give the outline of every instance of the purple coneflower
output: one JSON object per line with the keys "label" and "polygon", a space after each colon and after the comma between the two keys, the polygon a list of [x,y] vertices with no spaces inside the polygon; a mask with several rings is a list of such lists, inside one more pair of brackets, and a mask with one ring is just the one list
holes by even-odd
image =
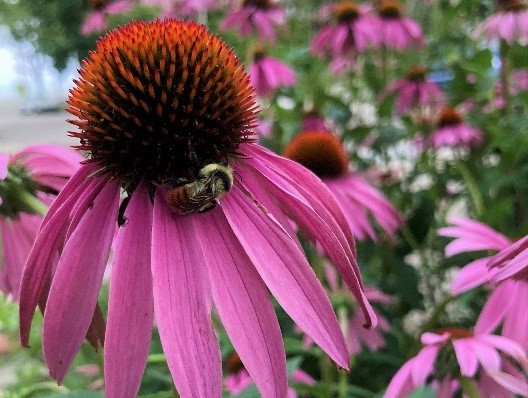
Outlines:
{"label": "purple coneflower", "polygon": [[496,272],[492,278],[496,281],[501,281],[510,278],[518,278],[528,280],[528,236],[525,237],[505,248],[504,248],[491,259],[488,266],[492,268],[496,268]]}
{"label": "purple coneflower", "polygon": [[303,117],[301,121],[301,131],[320,131],[327,130],[327,122],[323,116],[316,110],[313,110],[306,113]]}
{"label": "purple coneflower", "polygon": [[528,384],[522,373],[517,371],[511,360],[522,367],[525,373],[528,369],[528,357],[524,348],[514,341],[501,336],[474,333],[470,330],[458,327],[444,328],[436,333],[429,332],[422,334],[421,341],[424,346],[418,354],[406,362],[395,375],[391,381],[385,393],[384,398],[401,398],[408,397],[413,390],[428,383],[437,391],[437,398],[450,398],[454,396],[452,390],[452,381],[457,374],[475,381],[480,394],[486,397],[509,397],[513,398],[515,394],[528,395]]}
{"label": "purple coneflower", "polygon": [[341,142],[338,138],[328,131],[305,131],[298,134],[285,148],[284,156],[297,162],[314,172],[325,184],[333,194],[336,200],[345,216],[349,226],[356,238],[362,240],[369,236],[372,240],[377,241],[377,235],[369,219],[371,215],[389,235],[393,235],[401,224],[402,220],[398,212],[385,196],[369,183],[360,172],[350,172],[348,166],[348,155]]}
{"label": "purple coneflower", "polygon": [[379,17],[378,22],[374,28],[377,39],[374,44],[377,46],[383,46],[390,49],[403,50],[407,50],[413,47],[423,45],[425,42],[422,31],[418,23],[414,20],[404,16],[403,7],[399,1],[395,0],[381,0],[376,8]]}
{"label": "purple coneflower", "polygon": [[[270,291],[288,314],[340,367],[348,368],[348,352],[329,300],[306,259],[290,221],[325,249],[366,312],[367,324],[375,324],[375,316],[364,295],[354,252],[354,242],[344,217],[329,191],[312,172],[257,145],[253,131],[258,111],[248,75],[230,48],[199,24],[167,19],[153,22],[133,22],[101,38],[84,63],[69,99],[69,111],[78,118],[71,122],[80,129],[70,133],[81,140],[78,149],[87,152],[88,159],[61,192],[44,219],[24,272],[20,311],[22,344],[27,346],[32,316],[38,303],[46,302],[43,325],[43,352],[52,377],[63,380],[91,324],[108,255],[116,227],[120,225],[113,258],[106,333],[104,337],[106,397],[136,396],[148,355],[152,324],[155,317],[168,365],[180,397],[220,398],[222,382],[220,351],[211,318],[213,304],[238,354],[264,397],[285,397],[287,389],[285,355],[279,326],[269,295]],[[120,204],[121,190],[128,197]]]}
{"label": "purple coneflower", "polygon": [[[491,258],[487,256],[473,261],[462,268],[454,278],[450,289],[452,294],[459,295],[469,290],[488,283],[493,282],[493,290],[481,311],[475,327],[476,333],[492,333],[502,324],[501,334],[517,342],[523,346],[528,347],[528,296],[528,279],[509,276],[499,282],[494,280],[500,269],[487,269]],[[465,218],[454,218],[449,221],[453,225],[439,229],[438,235],[457,238],[446,246],[445,255],[449,257],[461,253],[475,251],[491,250],[495,251],[506,250],[511,245],[511,241],[506,237],[488,226],[477,221]]]}
{"label": "purple coneflower", "polygon": [[428,144],[435,148],[444,147],[452,147],[467,148],[480,145],[483,141],[483,136],[480,130],[466,123],[465,122],[462,116],[456,109],[447,107],[442,109],[438,118],[437,124],[437,128],[428,139]]}
{"label": "purple coneflower", "polygon": [[250,81],[255,90],[256,94],[262,96],[270,96],[278,87],[285,86],[294,86],[296,83],[296,76],[294,71],[287,65],[279,60],[272,57],[268,56],[264,49],[258,48],[253,55],[253,62],[249,68]]}
{"label": "purple coneflower", "polygon": [[2,250],[2,255],[0,259],[0,290],[18,300],[22,271],[36,236],[38,228],[46,209],[66,183],[79,167],[79,163],[82,158],[79,154],[70,149],[52,145],[36,145],[25,148],[21,151],[10,156],[6,154],[0,154],[0,239]]}
{"label": "purple coneflower", "polygon": [[507,43],[512,44],[516,41],[523,45],[528,43],[528,5],[520,0],[510,0],[501,2],[502,3],[499,7],[498,12],[490,16],[477,27],[474,33],[474,37],[485,36],[488,40],[499,39],[504,39]]}
{"label": "purple coneflower", "polygon": [[329,52],[331,55],[335,68],[345,60],[354,60],[357,53],[364,52],[368,45],[373,43],[376,39],[377,35],[375,19],[373,16],[369,15],[366,8],[357,4],[352,1],[342,1],[331,6],[333,21],[328,25],[321,28],[312,41],[310,47],[313,54],[320,57],[324,57]]}
{"label": "purple coneflower", "polygon": [[427,70],[420,66],[416,65],[411,67],[406,77],[390,82],[387,86],[384,91],[383,97],[394,92],[397,94],[396,101],[396,110],[399,114],[403,114],[415,108],[428,107],[438,108],[443,106],[445,101],[445,96],[440,87],[434,82],[427,78]]}
{"label": "purple coneflower", "polygon": [[260,40],[274,43],[276,40],[275,28],[284,24],[286,20],[286,12],[283,7],[276,4],[271,0],[243,0],[241,8],[230,11],[223,21],[220,23],[219,27],[224,30],[238,28],[240,35],[244,36],[248,36],[255,30]]}
{"label": "purple coneflower", "polygon": [[[250,386],[255,384],[253,380],[241,362],[239,357],[235,352],[227,358],[226,365],[229,374],[225,378],[224,383],[227,390],[231,395],[236,397]],[[314,385],[315,381],[313,378],[301,369],[296,369],[291,373],[290,382],[308,385]],[[293,388],[288,388],[286,398],[297,398],[298,396],[296,392]]]}
{"label": "purple coneflower", "polygon": [[132,6],[131,2],[128,0],[117,0],[113,1],[103,0],[88,0],[89,6],[92,11],[87,16],[81,27],[81,33],[84,35],[104,31],[108,23],[107,18],[107,14],[117,14],[126,12],[130,10]]}

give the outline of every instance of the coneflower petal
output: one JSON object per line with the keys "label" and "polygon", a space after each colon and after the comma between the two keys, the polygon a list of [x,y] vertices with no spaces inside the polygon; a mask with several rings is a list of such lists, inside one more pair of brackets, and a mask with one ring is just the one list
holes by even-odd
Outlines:
{"label": "coneflower petal", "polygon": [[[27,346],[33,315],[45,288],[55,263],[53,257],[57,256],[59,242],[63,237],[69,222],[69,217],[74,206],[79,199],[80,194],[95,182],[86,180],[87,176],[94,171],[92,166],[83,166],[72,178],[57,197],[49,209],[41,224],[38,236],[28,257],[22,278],[22,286],[27,287],[21,292],[19,309],[20,323],[20,337],[22,346]],[[49,223],[50,219],[54,221]]]}
{"label": "coneflower petal", "polygon": [[267,286],[280,304],[296,323],[303,330],[341,367],[348,369],[348,355],[343,336],[341,332],[334,312],[327,296],[309,264],[297,245],[272,215],[249,199],[236,185],[230,193],[222,202],[222,208],[231,227],[244,249]]}
{"label": "coneflower petal", "polygon": [[52,377],[61,382],[73,360],[85,336],[91,322],[115,230],[114,224],[105,222],[109,219],[116,219],[119,205],[119,183],[111,181],[103,181],[104,187],[94,200],[90,200],[91,207],[85,211],[76,228],[67,241],[65,245],[52,282],[44,315],[43,332],[44,355]]}
{"label": "coneflower petal", "polygon": [[280,327],[269,297],[268,290],[231,229],[221,210],[217,208],[203,217],[196,217],[195,222],[197,233],[208,269],[216,309],[235,349],[249,374],[255,382],[264,398],[281,398],[286,396],[287,392],[286,363]]}
{"label": "coneflower petal", "polygon": [[141,185],[135,190],[125,213],[128,220],[127,224],[120,228],[118,233],[112,269],[108,310],[108,320],[105,345],[105,395],[110,398],[137,396],[143,373],[146,365],[153,322],[154,305],[153,301],[151,267],[151,254],[152,206],[146,189]]}
{"label": "coneflower petal", "polygon": [[359,267],[356,261],[355,244],[347,222],[339,206],[332,195],[319,178],[296,162],[278,156],[265,149],[248,143],[244,148],[250,158],[269,160],[269,162],[262,161],[261,165],[268,165],[269,169],[273,170],[287,181],[291,181],[294,185],[301,189],[305,199],[330,227],[337,225],[333,232],[344,235],[344,239],[339,239],[350,260],[352,267],[348,269],[341,267],[341,263],[335,264],[363,310],[367,326],[375,327],[377,321],[375,313],[362,292],[362,285]]}
{"label": "coneflower petal", "polygon": [[197,244],[197,236],[191,216],[175,216],[170,210],[165,200],[165,195],[162,189],[157,190],[154,204],[152,240],[152,271],[155,314],[161,340],[170,370],[181,398],[216,398],[221,396],[222,377],[220,351],[210,316],[212,302],[208,291],[206,270],[202,254]]}
{"label": "coneflower petal", "polygon": [[[353,271],[353,266],[351,262],[355,260],[346,239],[331,216],[327,213],[317,213],[310,205],[301,191],[299,186],[295,187],[279,175],[272,175],[269,170],[262,166],[256,169],[251,164],[257,160],[253,159],[246,164],[255,171],[252,175],[241,169],[237,171],[241,176],[242,182],[248,184],[250,192],[256,184],[265,186],[271,196],[277,199],[289,217],[300,226],[302,231],[307,234],[309,238],[320,243],[328,256],[344,276],[348,285],[360,286],[360,282]],[[369,302],[360,289],[358,302]],[[371,315],[372,319],[375,319],[375,315]]]}

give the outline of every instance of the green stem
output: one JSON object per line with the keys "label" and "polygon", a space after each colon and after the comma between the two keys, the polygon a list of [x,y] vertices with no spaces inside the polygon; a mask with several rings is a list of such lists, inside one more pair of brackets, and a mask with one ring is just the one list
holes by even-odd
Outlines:
{"label": "green stem", "polygon": [[29,209],[36,214],[43,216],[47,213],[47,207],[36,197],[30,193],[22,189],[18,190],[18,197],[20,201],[24,203],[27,207]]}
{"label": "green stem", "polygon": [[[342,305],[337,308],[337,315],[340,326],[346,341],[347,340],[348,328],[348,310],[346,306]],[[338,398],[346,398],[348,391],[348,372],[342,370],[338,372],[338,382],[339,380],[338,389]]]}
{"label": "green stem", "polygon": [[463,392],[468,398],[481,398],[481,395],[475,383],[475,381],[465,376],[460,375],[458,378],[459,381]]}
{"label": "green stem", "polygon": [[331,391],[334,381],[334,373],[335,367],[331,360],[326,354],[322,354],[320,361],[320,365],[321,379],[322,383],[327,391]]}
{"label": "green stem", "polygon": [[480,215],[484,211],[484,206],[482,196],[479,189],[476,181],[467,167],[462,161],[458,161],[456,164],[457,169],[461,175],[468,190],[473,203],[475,209],[476,215]]}

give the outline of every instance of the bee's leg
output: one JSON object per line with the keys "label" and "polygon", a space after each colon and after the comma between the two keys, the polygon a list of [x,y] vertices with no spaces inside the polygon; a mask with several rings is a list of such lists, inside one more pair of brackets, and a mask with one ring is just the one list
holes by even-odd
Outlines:
{"label": "bee's leg", "polygon": [[215,200],[212,201],[201,207],[198,211],[200,213],[204,213],[211,210],[216,207],[216,206],[218,202]]}
{"label": "bee's leg", "polygon": [[127,219],[124,214],[129,203],[131,198],[131,194],[127,194],[127,196],[125,197],[120,205],[118,215],[118,226],[120,227],[126,224]]}

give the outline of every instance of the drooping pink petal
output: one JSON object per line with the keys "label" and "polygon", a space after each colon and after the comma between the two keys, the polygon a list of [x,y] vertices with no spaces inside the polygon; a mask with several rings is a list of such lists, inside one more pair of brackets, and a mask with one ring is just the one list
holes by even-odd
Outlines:
{"label": "drooping pink petal", "polygon": [[528,280],[514,280],[512,291],[510,292],[513,297],[513,299],[507,311],[503,325],[502,331],[502,335],[515,341],[524,347],[528,347],[528,300],[525,299],[528,297]]}
{"label": "drooping pink petal", "polygon": [[267,186],[269,191],[286,211],[288,216],[293,219],[310,238],[319,242],[329,257],[340,271],[348,285],[354,287],[353,292],[356,296],[360,304],[367,303],[366,307],[362,306],[368,314],[367,324],[371,324],[376,317],[371,308],[362,290],[357,287],[361,286],[360,278],[354,273],[355,259],[346,238],[341,232],[338,225],[328,212],[318,213],[311,207],[306,198],[310,192],[303,191],[301,186],[296,186],[280,175],[273,173],[262,164],[258,167],[252,164],[258,161],[252,158],[252,162],[247,162],[246,167],[254,171],[252,175],[240,169],[242,184],[252,184],[247,188],[251,191],[253,185]]}
{"label": "drooping pink petal", "polygon": [[475,338],[488,344],[493,346],[499,350],[504,352],[509,355],[513,358],[522,366],[525,371],[528,371],[528,355],[525,348],[521,346],[516,342],[506,337],[488,334],[484,334],[480,335],[476,335]]}
{"label": "drooping pink petal", "polygon": [[489,261],[489,258],[482,258],[469,263],[464,267],[458,271],[451,284],[450,290],[452,294],[457,295],[461,294],[483,284],[488,282],[492,275],[489,271],[487,265]]}
{"label": "drooping pink petal", "polygon": [[499,354],[497,350],[493,347],[488,344],[482,342],[477,339],[471,339],[468,343],[472,348],[476,356],[478,361],[482,367],[488,370],[499,370],[501,366],[501,359]]}
{"label": "drooping pink petal", "polygon": [[526,249],[520,253],[507,263],[507,265],[500,269],[496,272],[493,278],[497,282],[505,280],[523,272],[528,269],[528,249]]}
{"label": "drooping pink petal", "polygon": [[95,180],[87,180],[87,176],[95,170],[92,166],[86,165],[79,170],[59,194],[49,209],[41,224],[38,234],[25,266],[22,278],[19,308],[21,345],[28,346],[29,334],[33,315],[53,268],[56,258],[60,240],[64,235],[68,227],[72,210],[78,201],[83,191],[94,184],[102,188],[102,184]]}
{"label": "drooping pink petal", "polygon": [[440,345],[430,345],[423,348],[416,356],[413,361],[413,364],[411,372],[412,381],[414,386],[419,386],[425,383],[428,376],[433,372],[436,359],[439,351],[441,347]]}
{"label": "drooping pink petal", "polygon": [[516,377],[508,373],[497,370],[487,370],[488,375],[500,385],[512,392],[520,395],[524,397],[528,397],[528,383],[524,380]]}
{"label": "drooping pink petal", "polygon": [[460,339],[454,339],[452,342],[455,353],[458,363],[460,367],[460,371],[462,375],[468,377],[472,377],[476,374],[478,366],[478,362],[477,357],[472,349],[471,345],[467,344],[467,339],[464,338]]}
{"label": "drooping pink petal", "polygon": [[94,11],[89,14],[86,18],[81,27],[81,32],[84,36],[95,32],[99,32],[104,30],[107,24],[107,20],[105,14],[101,11]]}
{"label": "drooping pink petal", "polygon": [[114,234],[114,227],[119,205],[119,184],[109,179],[99,194],[91,204],[90,208],[84,214],[65,246],[52,282],[44,316],[43,329],[43,351],[51,376],[60,382],[68,370],[86,334],[92,318]]}
{"label": "drooping pink petal", "polygon": [[36,236],[41,219],[39,216],[23,213],[19,215],[19,220],[0,218],[0,232],[3,255],[2,264],[0,264],[0,276],[3,276],[7,285],[5,291],[11,294],[14,300],[18,301],[23,268],[27,259]]}
{"label": "drooping pink petal", "polygon": [[165,199],[165,191],[158,187],[154,202],[152,241],[152,269],[154,304],[155,315],[164,352],[174,381],[181,398],[209,398],[221,396],[222,379],[220,351],[210,316],[212,305],[204,262],[191,216],[178,216],[172,213]]}
{"label": "drooping pink petal", "polygon": [[400,398],[408,396],[409,393],[413,391],[415,386],[412,383],[411,371],[414,366],[414,362],[415,358],[412,358],[404,364],[393,377],[389,384],[387,390],[385,391],[384,398]]}
{"label": "drooping pink petal", "polygon": [[108,320],[106,336],[104,369],[106,396],[110,398],[129,397],[136,396],[139,390],[143,372],[146,365],[153,322],[153,301],[151,267],[151,247],[152,207],[147,190],[142,185],[134,191],[125,213],[128,222],[119,229],[112,266],[108,312]]}
{"label": "drooping pink petal", "polygon": [[[342,246],[351,260],[352,269],[338,269],[361,306],[364,312],[366,320],[366,327],[375,326],[376,317],[369,303],[364,297],[359,267],[356,261],[355,244],[347,222],[341,210],[330,192],[321,182],[318,177],[297,163],[274,154],[263,148],[253,145],[245,145],[246,154],[255,160],[262,159],[261,164],[269,168],[302,191],[304,198],[309,204],[325,221],[330,226],[337,224],[338,228],[332,230],[338,235],[343,234],[348,245],[341,241]],[[359,281],[359,285],[353,281]],[[340,263],[335,264],[338,268]]]}
{"label": "drooping pink petal", "polygon": [[228,196],[222,201],[222,208],[235,234],[265,283],[277,300],[298,326],[306,333],[341,367],[348,369],[348,355],[343,336],[340,330],[337,320],[327,296],[309,264],[297,245],[270,213],[242,193],[236,185]]}
{"label": "drooping pink petal", "polygon": [[475,327],[475,332],[480,334],[491,333],[496,329],[503,320],[506,312],[513,298],[512,294],[512,285],[516,285],[514,281],[506,281],[497,286],[492,293],[481,311]]}
{"label": "drooping pink petal", "polygon": [[219,207],[203,215],[196,216],[194,222],[202,251],[209,271],[209,277],[216,309],[235,349],[261,393],[263,397],[283,398],[287,392],[286,363],[280,328],[266,287],[225,218]]}
{"label": "drooping pink petal", "polygon": [[438,334],[430,332],[426,332],[422,334],[420,339],[422,343],[427,345],[436,344],[440,344],[444,343],[449,340],[451,336],[450,335],[449,333],[444,333]]}

